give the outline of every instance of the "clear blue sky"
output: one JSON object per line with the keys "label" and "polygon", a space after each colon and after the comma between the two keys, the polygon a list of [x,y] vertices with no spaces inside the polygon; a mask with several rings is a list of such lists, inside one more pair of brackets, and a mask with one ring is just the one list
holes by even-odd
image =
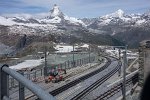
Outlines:
{"label": "clear blue sky", "polygon": [[34,15],[34,14],[47,13],[53,6],[55,4],[59,5],[62,12],[69,16],[80,18],[87,17],[96,17],[111,13],[119,9],[121,9],[125,11],[125,13],[143,13],[149,10],[150,10],[150,0],[0,0],[0,15],[9,14],[15,14],[26,13]]}

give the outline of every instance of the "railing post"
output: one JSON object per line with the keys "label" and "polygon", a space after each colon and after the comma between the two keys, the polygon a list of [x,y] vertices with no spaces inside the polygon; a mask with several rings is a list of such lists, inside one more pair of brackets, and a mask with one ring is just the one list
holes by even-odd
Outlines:
{"label": "railing post", "polygon": [[[24,93],[25,95],[24,90],[25,90],[23,85],[19,82],[19,100],[24,100],[25,96]],[[20,74],[24,76],[24,72],[22,71],[20,71]]]}
{"label": "railing post", "polygon": [[10,97],[9,96],[9,78],[8,74],[3,71],[2,69],[5,65],[5,67],[9,67],[9,66],[5,64],[2,66],[0,66],[0,100],[2,100],[4,96]]}
{"label": "railing post", "polygon": [[1,91],[2,93],[1,86],[2,88],[1,84],[2,84],[1,80],[2,76],[1,77],[2,70],[2,66],[0,64],[0,100],[2,100],[2,98]]}

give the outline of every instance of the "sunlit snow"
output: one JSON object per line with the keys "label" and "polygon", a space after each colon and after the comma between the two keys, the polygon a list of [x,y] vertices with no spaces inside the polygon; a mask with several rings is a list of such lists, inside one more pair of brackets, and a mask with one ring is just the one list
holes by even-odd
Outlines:
{"label": "sunlit snow", "polygon": [[10,68],[14,69],[18,69],[31,68],[36,67],[42,64],[43,60],[41,59],[37,60],[26,60],[23,62],[13,66],[10,66]]}

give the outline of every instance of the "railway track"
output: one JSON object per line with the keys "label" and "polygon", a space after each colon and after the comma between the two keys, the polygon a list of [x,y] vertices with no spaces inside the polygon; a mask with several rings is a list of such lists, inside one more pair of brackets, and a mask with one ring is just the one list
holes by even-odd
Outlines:
{"label": "railway track", "polygon": [[85,80],[88,79],[88,78],[93,76],[94,75],[95,75],[100,72],[107,68],[111,63],[111,59],[109,58],[106,59],[108,60],[107,63],[105,65],[97,70],[94,71],[88,74],[86,74],[86,75],[79,78],[75,80],[70,82],[70,83],[67,84],[62,86],[62,87],[56,89],[50,92],[49,93],[54,96],[59,95],[57,94],[61,93],[66,90],[72,87]]}
{"label": "railway track", "polygon": [[[104,93],[99,96],[95,99],[93,100],[106,100],[110,98],[117,93],[121,91],[120,90],[122,91],[123,85],[121,82],[120,84],[115,86]],[[138,83],[138,74],[135,74],[135,75],[126,81],[126,86],[129,86],[132,82],[133,86],[137,81]]]}
{"label": "railway track", "polygon": [[[111,63],[111,59],[107,57],[104,57],[107,59],[107,63],[103,66],[96,70],[83,76],[68,83],[50,92],[49,93],[54,96],[55,96],[70,88],[85,80],[89,78],[90,77],[91,77],[96,74],[102,71],[108,67]],[[35,95],[31,95],[31,96],[26,97],[26,100],[33,98]],[[37,100],[39,100],[38,98]]]}
{"label": "railway track", "polygon": [[[80,100],[84,98],[85,96],[98,87],[103,83],[106,81],[118,71],[121,66],[121,63],[118,62],[118,65],[109,73],[101,78],[91,85],[75,96],[70,100]],[[119,64],[120,64],[120,65],[119,66]]]}

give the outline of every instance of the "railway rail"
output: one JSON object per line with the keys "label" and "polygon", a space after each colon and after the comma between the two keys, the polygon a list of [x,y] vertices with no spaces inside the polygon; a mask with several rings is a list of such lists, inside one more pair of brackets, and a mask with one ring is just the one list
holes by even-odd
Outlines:
{"label": "railway rail", "polygon": [[111,63],[111,59],[109,58],[106,59],[108,60],[107,63],[105,65],[97,70],[94,71],[88,74],[86,74],[86,75],[79,78],[73,81],[72,81],[69,83],[61,87],[54,90],[55,91],[48,92],[52,95],[55,96],[64,91],[74,86],[83,81],[96,74],[102,71],[108,67]]}
{"label": "railway rail", "polygon": [[[99,96],[95,99],[93,100],[106,100],[110,98],[117,93],[120,92],[121,89],[122,91],[123,85],[121,82],[120,84],[115,86],[104,93]],[[136,74],[132,77],[127,80],[126,82],[126,86],[129,86],[132,82],[133,86],[137,81],[138,83],[138,73]]]}
{"label": "railway rail", "polygon": [[[50,92],[49,93],[54,96],[55,96],[70,88],[85,80],[89,78],[90,77],[91,77],[96,74],[102,71],[108,67],[111,63],[111,59],[108,57],[104,57],[107,59],[107,63],[103,66],[96,70],[83,76],[68,83]],[[34,97],[36,95],[33,95],[26,97],[26,100],[27,100]],[[38,98],[37,100],[39,100]]]}
{"label": "railway rail", "polygon": [[118,65],[110,72],[106,75],[101,78],[88,87],[86,88],[81,92],[72,98],[71,100],[80,100],[84,98],[85,96],[98,87],[103,83],[106,81],[117,72],[120,68],[122,64],[118,62]]}

